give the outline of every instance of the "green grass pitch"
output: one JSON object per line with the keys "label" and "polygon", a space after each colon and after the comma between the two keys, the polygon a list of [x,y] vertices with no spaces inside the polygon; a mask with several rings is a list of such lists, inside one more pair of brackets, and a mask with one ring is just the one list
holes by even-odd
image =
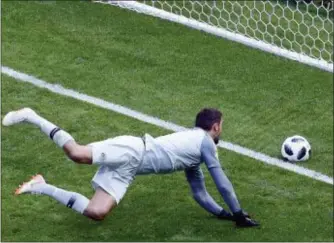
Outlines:
{"label": "green grass pitch", "polygon": [[[196,111],[205,106],[217,107],[223,111],[225,121],[222,139],[277,157],[280,153],[280,146],[285,137],[296,134],[304,135],[310,140],[313,150],[313,157],[301,165],[333,177],[333,89],[332,74],[262,52],[176,24],[111,6],[82,1],[78,2],[54,1],[44,2],[2,1],[2,65],[33,75],[51,83],[58,83],[81,92],[120,104],[180,125],[192,127]],[[45,196],[30,195],[14,196],[16,186],[36,173],[42,173],[51,184],[89,196],[94,193],[89,182],[97,169],[90,166],[79,166],[69,161],[59,149],[36,128],[26,125],[1,128],[1,197],[1,241],[265,241],[333,241],[333,186],[268,165],[219,148],[219,156],[234,186],[243,207],[261,223],[261,229],[236,229],[232,223],[217,220],[197,205],[191,197],[188,185],[182,172],[163,176],[151,175],[137,177],[122,202],[103,223],[93,222],[74,212]],[[123,134],[142,135],[147,132],[155,136],[166,135],[169,131],[73,99],[60,96],[1,75],[2,117],[10,110],[22,107],[32,107],[44,116],[69,132],[81,143],[87,143]],[[206,170],[204,169],[209,191],[218,202],[225,206]]]}

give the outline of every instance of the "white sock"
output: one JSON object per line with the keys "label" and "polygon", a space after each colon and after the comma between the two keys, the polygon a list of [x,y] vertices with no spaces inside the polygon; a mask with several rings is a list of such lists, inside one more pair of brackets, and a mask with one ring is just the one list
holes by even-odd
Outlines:
{"label": "white sock", "polygon": [[42,184],[37,184],[33,186],[32,193],[36,193],[50,196],[59,202],[63,204],[81,214],[83,214],[84,210],[86,209],[88,205],[90,200],[84,196],[78,193],[64,190],[65,189],[58,188],[52,185],[44,183],[40,183]]}
{"label": "white sock", "polygon": [[58,146],[62,148],[67,142],[72,141],[74,140],[72,136],[68,133],[66,131],[62,130],[57,126],[44,118],[36,114],[37,115],[29,116],[27,120],[31,123],[34,124],[40,128],[43,133],[44,133],[52,139]]}

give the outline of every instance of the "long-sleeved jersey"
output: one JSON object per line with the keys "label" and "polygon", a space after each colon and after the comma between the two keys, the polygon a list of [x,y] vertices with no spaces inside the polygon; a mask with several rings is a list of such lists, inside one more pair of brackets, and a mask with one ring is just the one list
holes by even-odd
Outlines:
{"label": "long-sleeved jersey", "polygon": [[204,181],[204,177],[200,166],[203,162],[208,169],[219,191],[232,212],[240,211],[240,206],[231,183],[224,172],[218,158],[217,148],[211,136],[205,130],[198,128],[188,130],[174,133],[164,136],[154,138],[147,134],[143,137],[146,145],[146,149],[141,166],[137,169],[137,174],[166,173],[183,170],[189,183],[195,200],[204,208],[208,211],[216,215],[220,213],[222,209],[211,197],[206,190]]}

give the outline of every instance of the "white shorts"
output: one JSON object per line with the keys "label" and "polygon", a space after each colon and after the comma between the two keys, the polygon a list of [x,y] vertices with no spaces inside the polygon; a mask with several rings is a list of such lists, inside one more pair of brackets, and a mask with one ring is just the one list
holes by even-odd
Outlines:
{"label": "white shorts", "polygon": [[102,141],[89,144],[92,148],[92,156],[93,164],[101,165],[92,180],[92,184],[94,188],[100,187],[110,194],[115,199],[118,204],[126,193],[128,187],[134,179],[136,172],[142,161],[145,149],[145,146],[142,138],[131,136],[120,136]]}

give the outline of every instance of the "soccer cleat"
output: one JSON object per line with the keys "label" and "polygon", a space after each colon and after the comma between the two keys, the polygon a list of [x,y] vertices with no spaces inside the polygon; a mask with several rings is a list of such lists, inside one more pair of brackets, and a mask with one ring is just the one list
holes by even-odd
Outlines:
{"label": "soccer cleat", "polygon": [[34,176],[33,176],[30,181],[24,183],[18,187],[15,191],[15,195],[19,195],[25,193],[38,193],[32,189],[34,189],[34,186],[39,185],[42,183],[46,183],[45,180],[42,175],[38,174]]}
{"label": "soccer cleat", "polygon": [[234,218],[232,214],[228,212],[223,209],[217,217],[219,218],[217,219],[227,220],[234,221]]}
{"label": "soccer cleat", "polygon": [[2,121],[2,124],[5,126],[9,126],[20,123],[26,121],[29,116],[37,115],[35,114],[37,113],[30,108],[24,108],[16,111],[12,111],[6,114]]}
{"label": "soccer cleat", "polygon": [[245,217],[244,219],[240,221],[236,221],[236,226],[241,227],[252,227],[259,226],[259,223],[252,219],[248,217]]}
{"label": "soccer cleat", "polygon": [[242,210],[233,214],[234,218],[235,223],[236,221],[236,226],[239,227],[252,227],[259,226],[260,224],[251,218],[248,214],[249,213],[243,212]]}

